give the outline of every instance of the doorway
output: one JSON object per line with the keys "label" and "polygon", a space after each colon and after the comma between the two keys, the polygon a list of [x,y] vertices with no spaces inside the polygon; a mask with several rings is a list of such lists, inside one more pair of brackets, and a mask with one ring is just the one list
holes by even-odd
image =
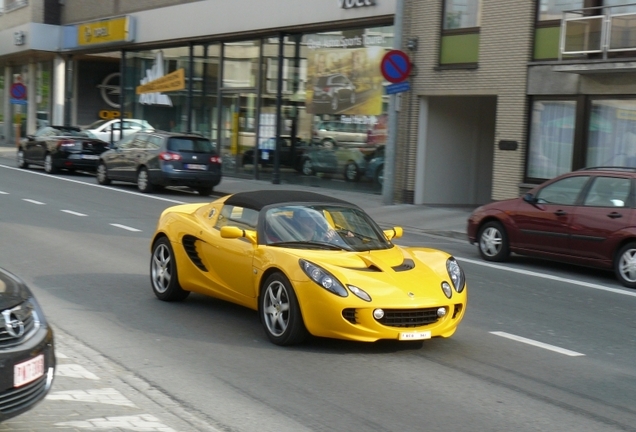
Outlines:
{"label": "doorway", "polygon": [[219,135],[219,149],[223,163],[223,173],[228,174],[236,174],[245,173],[245,165],[249,165],[250,155],[254,154],[257,142],[257,123],[258,99],[256,93],[233,92],[221,94],[221,117]]}

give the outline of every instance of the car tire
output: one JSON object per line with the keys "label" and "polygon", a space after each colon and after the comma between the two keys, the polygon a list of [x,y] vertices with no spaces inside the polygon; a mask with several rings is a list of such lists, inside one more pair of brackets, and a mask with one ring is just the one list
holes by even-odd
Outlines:
{"label": "car tire", "polygon": [[308,334],[304,324],[300,308],[295,293],[289,280],[279,271],[270,275],[266,280],[263,286],[259,300],[259,315],[268,339],[274,344],[284,346],[298,344],[305,340]]}
{"label": "car tire", "polygon": [[182,289],[179,283],[176,261],[171,244],[167,237],[161,237],[153,245],[150,266],[150,276],[152,289],[157,298],[163,301],[182,301],[191,293]]}
{"label": "car tire", "polygon": [[207,197],[208,196],[210,196],[213,190],[213,188],[211,187],[200,187],[196,189],[199,195]]}
{"label": "car tire", "polygon": [[58,169],[54,166],[53,161],[52,155],[48,152],[45,156],[44,165],[44,171],[49,174],[54,174],[58,172]]}
{"label": "car tire", "polygon": [[617,278],[623,286],[630,288],[636,288],[636,244],[634,241],[623,246],[616,255],[614,262],[614,270]]}
{"label": "car tire", "polygon": [[29,166],[25,159],[24,152],[20,147],[17,152],[17,164],[18,168],[27,169]]}
{"label": "car tire", "polygon": [[359,179],[360,175],[360,171],[358,167],[355,162],[348,162],[345,167],[344,171],[344,175],[345,181],[350,182],[357,182]]}
{"label": "car tire", "polygon": [[309,176],[314,175],[315,171],[314,173],[313,165],[310,159],[309,158],[305,158],[302,163],[302,174]]}
{"label": "car tire", "polygon": [[479,231],[478,238],[478,244],[479,252],[482,258],[487,261],[501,262],[506,260],[510,254],[509,243],[506,231],[502,224],[496,221],[490,221],[482,226]]}
{"label": "car tire", "polygon": [[111,184],[111,180],[108,176],[108,172],[105,163],[101,162],[100,162],[97,168],[96,172],[96,176],[97,182],[101,185],[107,185]]}
{"label": "car tire", "polygon": [[384,174],[384,168],[382,164],[381,166],[377,168],[374,181],[375,181],[376,184],[380,186],[383,186]]}
{"label": "car tire", "polygon": [[153,186],[150,182],[148,170],[144,167],[139,169],[137,176],[137,186],[139,191],[143,193],[149,193],[153,191]]}

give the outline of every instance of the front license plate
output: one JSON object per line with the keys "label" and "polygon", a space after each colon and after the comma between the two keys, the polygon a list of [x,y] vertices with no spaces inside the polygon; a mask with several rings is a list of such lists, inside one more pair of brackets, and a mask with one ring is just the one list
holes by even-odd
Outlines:
{"label": "front license plate", "polygon": [[99,157],[98,155],[82,155],[82,159],[92,160],[96,160],[100,158]]}
{"label": "front license plate", "polygon": [[18,387],[33,381],[44,375],[44,355],[42,353],[36,357],[27,361],[14,365],[14,387]]}
{"label": "front license plate", "polygon": [[399,340],[419,340],[430,339],[431,337],[431,332],[429,331],[425,331],[423,332],[403,332],[399,334]]}
{"label": "front license plate", "polygon": [[187,164],[185,165],[186,169],[195,170],[206,170],[206,165],[200,164]]}

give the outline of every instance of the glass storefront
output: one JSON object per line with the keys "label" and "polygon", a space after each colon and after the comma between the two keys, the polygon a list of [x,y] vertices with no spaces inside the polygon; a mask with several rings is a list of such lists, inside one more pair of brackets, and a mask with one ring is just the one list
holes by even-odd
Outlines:
{"label": "glass storefront", "polygon": [[[147,121],[156,129],[202,134],[213,141],[222,157],[224,175],[271,180],[276,182],[314,184],[327,187],[346,188],[380,193],[383,169],[383,148],[387,138],[387,114],[388,98],[384,93],[380,62],[385,52],[393,48],[392,26],[308,34],[288,35],[281,39],[277,37],[218,43],[204,43],[125,53],[124,112]],[[183,88],[171,89],[158,93],[139,93],[139,87],[172,73],[183,73],[185,80]]]}

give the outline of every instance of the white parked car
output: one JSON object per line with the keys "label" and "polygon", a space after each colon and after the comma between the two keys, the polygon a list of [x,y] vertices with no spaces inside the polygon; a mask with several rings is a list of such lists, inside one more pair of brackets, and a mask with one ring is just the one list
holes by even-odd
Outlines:
{"label": "white parked car", "polygon": [[[122,137],[120,137],[120,128],[123,132],[123,138],[133,133],[143,130],[148,131],[152,131],[156,130],[145,120],[137,119],[123,119],[121,126],[120,123],[120,119],[115,119],[111,120],[99,120],[82,129],[89,132],[96,137],[104,141],[111,143],[119,141]],[[111,129],[112,131],[112,141],[111,138]]]}

